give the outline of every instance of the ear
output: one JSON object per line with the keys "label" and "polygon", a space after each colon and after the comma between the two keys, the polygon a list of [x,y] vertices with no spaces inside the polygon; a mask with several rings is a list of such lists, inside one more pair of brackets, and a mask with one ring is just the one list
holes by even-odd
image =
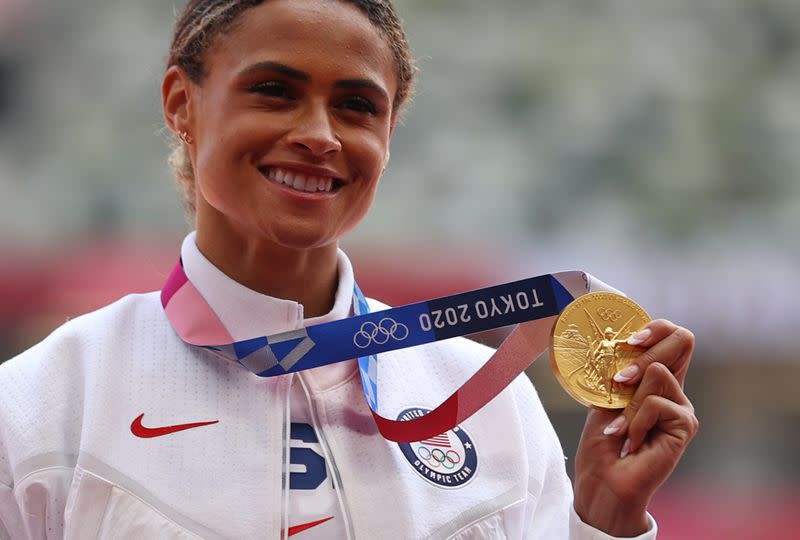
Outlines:
{"label": "ear", "polygon": [[395,109],[392,113],[390,121],[389,137],[390,141],[392,137],[396,126],[399,114],[398,110]]}
{"label": "ear", "polygon": [[383,168],[384,172],[388,165],[390,158],[390,146],[394,131],[397,124],[398,112],[394,111],[391,116],[389,134],[389,140],[387,145],[386,154],[384,159]]}
{"label": "ear", "polygon": [[192,116],[190,107],[191,103],[192,82],[183,70],[177,66],[171,66],[165,74],[162,83],[162,108],[165,121],[167,126],[173,133],[178,134],[185,132],[192,133]]}

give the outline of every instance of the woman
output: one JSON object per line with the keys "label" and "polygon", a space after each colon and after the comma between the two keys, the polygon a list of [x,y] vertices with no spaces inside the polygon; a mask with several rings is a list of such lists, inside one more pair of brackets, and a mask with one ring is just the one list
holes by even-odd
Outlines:
{"label": "woman", "polygon": [[[666,321],[656,321],[635,338],[647,351],[615,380],[640,386],[624,414],[590,410],[576,460],[575,498],[565,473],[562,450],[532,386],[524,375],[458,428],[415,447],[386,441],[378,434],[352,361],[281,377],[259,378],[235,363],[182,341],[173,329],[181,326],[153,294],[131,296],[65,325],[40,344],[0,367],[0,537],[21,538],[428,538],[564,538],[655,537],[655,525],[645,510],[654,492],[671,473],[698,426],[682,386],[694,342],[691,333]],[[247,340],[350,316],[354,286],[353,270],[337,242],[366,215],[389,157],[389,144],[400,110],[412,92],[414,67],[402,30],[389,0],[190,0],[178,22],[162,90],[165,123],[181,140],[173,159],[197,227],[181,247],[182,271],[233,341]],[[381,407],[400,418],[422,414],[486,361],[493,351],[461,339],[381,355]],[[385,307],[370,300],[372,311]]]}

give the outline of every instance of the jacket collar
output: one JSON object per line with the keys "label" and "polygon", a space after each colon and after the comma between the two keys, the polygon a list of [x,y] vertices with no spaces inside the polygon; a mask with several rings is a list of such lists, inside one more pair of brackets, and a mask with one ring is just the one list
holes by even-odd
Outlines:
{"label": "jacket collar", "polygon": [[[196,244],[196,233],[192,232],[184,239],[181,250],[184,271],[187,277],[210,306],[235,341],[242,341],[348,317],[352,312],[354,277],[352,266],[344,251],[338,250],[338,264],[339,282],[332,311],[325,315],[304,320],[302,303],[268,296],[248,288],[227,276],[202,254]],[[312,370],[319,380],[319,384],[310,383],[312,392],[322,390],[341,381],[344,375],[348,374],[355,368],[350,361]]]}

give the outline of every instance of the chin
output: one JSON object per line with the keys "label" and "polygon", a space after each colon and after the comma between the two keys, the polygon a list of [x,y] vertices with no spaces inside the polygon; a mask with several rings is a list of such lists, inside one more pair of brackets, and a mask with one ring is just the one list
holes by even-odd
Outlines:
{"label": "chin", "polygon": [[298,250],[307,250],[318,249],[333,244],[337,244],[338,238],[323,234],[319,231],[307,230],[285,230],[273,231],[272,237],[276,239],[276,243],[286,248]]}

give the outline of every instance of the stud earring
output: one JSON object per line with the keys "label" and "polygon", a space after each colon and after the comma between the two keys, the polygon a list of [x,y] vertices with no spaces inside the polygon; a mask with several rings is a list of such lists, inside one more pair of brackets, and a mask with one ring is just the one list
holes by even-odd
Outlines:
{"label": "stud earring", "polygon": [[181,131],[178,136],[186,145],[190,145],[193,143],[193,139],[190,134],[186,131]]}

